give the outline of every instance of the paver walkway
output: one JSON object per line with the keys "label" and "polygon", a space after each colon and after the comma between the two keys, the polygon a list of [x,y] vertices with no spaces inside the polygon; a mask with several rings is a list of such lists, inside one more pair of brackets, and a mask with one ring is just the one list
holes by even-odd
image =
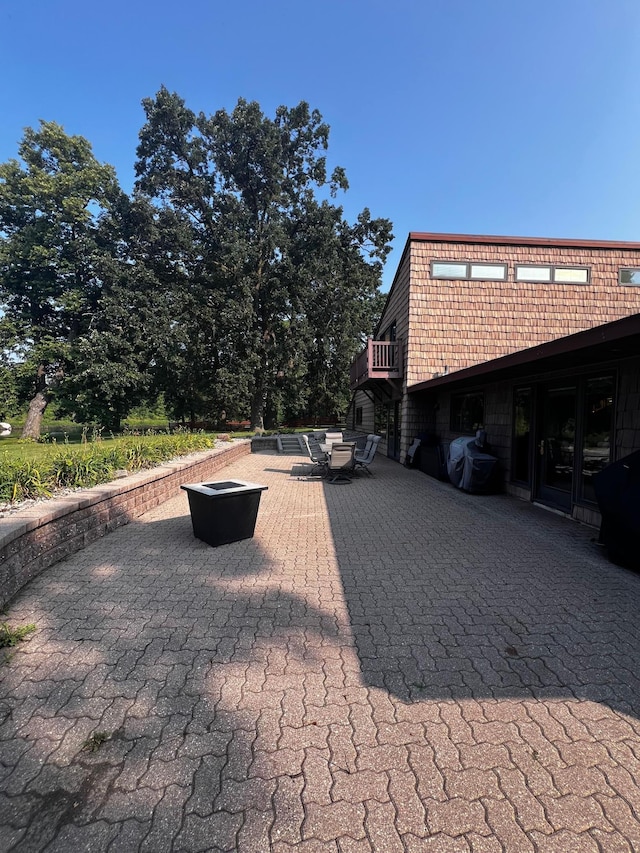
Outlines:
{"label": "paver walkway", "polygon": [[5,618],[12,624],[36,621],[37,633],[0,667],[0,851],[203,851],[360,853],[368,851],[595,853],[640,850],[640,682],[638,678],[640,577],[609,564],[593,540],[593,531],[505,496],[473,497],[381,458],[372,477],[339,487],[290,476],[296,458],[255,454],[224,470],[226,476],[266,483],[254,539],[214,549],[192,538],[186,497],[182,495],[44,573],[15,598]]}

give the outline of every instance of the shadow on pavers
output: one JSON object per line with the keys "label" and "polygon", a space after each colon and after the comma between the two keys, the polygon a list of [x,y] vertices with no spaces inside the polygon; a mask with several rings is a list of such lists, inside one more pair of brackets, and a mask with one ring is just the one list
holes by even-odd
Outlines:
{"label": "shadow on pavers", "polygon": [[[198,826],[216,827],[216,846],[232,850],[238,829],[237,795],[248,776],[257,781],[251,804],[264,813],[271,809],[270,779],[285,780],[279,792],[298,808],[303,781],[296,741],[322,736],[322,725],[306,717],[301,695],[320,709],[326,671],[339,664],[339,645],[352,647],[352,639],[331,613],[284,585],[262,584],[260,575],[277,565],[279,554],[263,551],[257,538],[214,549],[193,539],[189,517],[183,513],[173,518],[130,525],[70,559],[64,571],[44,573],[11,603],[12,620],[37,621],[38,633],[4,672],[0,713],[0,850],[25,851],[119,850],[207,849]],[[292,481],[291,488],[323,489],[363,685],[380,688],[407,703],[433,699],[582,698],[637,716],[640,706],[640,687],[634,673],[640,647],[637,631],[640,577],[610,565],[591,541],[593,532],[509,498],[470,496],[386,461],[348,486]],[[46,619],[29,612],[30,591],[36,586],[51,607]],[[107,732],[108,740],[96,751],[81,748],[97,732]],[[273,741],[272,731],[283,729],[292,742]],[[265,759],[283,764],[263,767]],[[46,661],[36,652],[46,646]]]}
{"label": "shadow on pavers", "polygon": [[468,495],[424,475],[387,464],[376,480],[364,478],[341,488],[326,485],[325,491],[335,548],[365,684],[385,689],[407,703],[424,699],[579,698],[605,703],[615,710],[639,716],[640,686],[636,665],[640,652],[640,576],[610,564],[594,542],[598,532],[505,495],[490,496]]}
{"label": "shadow on pavers", "polygon": [[[62,572],[48,571],[19,593],[11,605],[11,620],[20,622],[22,603],[36,587],[46,591],[50,616],[31,615],[38,624],[37,634],[0,673],[3,683],[0,704],[0,849],[20,853],[39,851],[106,850],[112,842],[120,850],[211,849],[213,816],[199,841],[200,814],[221,810],[215,842],[219,849],[232,849],[242,816],[236,814],[236,788],[254,761],[268,761],[275,744],[262,744],[265,753],[253,751],[260,734],[258,719],[281,720],[291,726],[302,726],[300,701],[307,671],[322,673],[326,642],[339,634],[334,616],[284,588],[260,584],[259,574],[272,568],[274,558],[262,550],[256,538],[216,548],[194,539],[188,514],[160,521],[135,522],[71,558]],[[256,796],[257,808],[266,808],[264,797]],[[37,654],[40,647],[48,649],[45,661]],[[260,765],[267,779],[275,772]],[[122,546],[131,548],[123,560]]]}

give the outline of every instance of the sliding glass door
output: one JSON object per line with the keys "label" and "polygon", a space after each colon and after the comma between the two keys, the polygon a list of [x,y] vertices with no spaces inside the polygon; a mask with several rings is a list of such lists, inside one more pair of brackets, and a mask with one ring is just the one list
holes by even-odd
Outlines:
{"label": "sliding glass door", "polygon": [[565,511],[571,511],[575,455],[577,408],[577,386],[568,384],[560,387],[545,387],[540,389],[539,400],[540,411],[537,454],[538,492],[537,497],[545,503]]}
{"label": "sliding glass door", "polygon": [[[596,500],[592,477],[612,461],[611,443],[614,425],[615,374],[596,376],[584,376],[568,381],[517,389],[514,394],[513,481],[531,484],[533,475],[533,494],[538,501],[567,512],[571,511],[572,503],[595,504]],[[533,470],[529,465],[530,459],[534,459]]]}

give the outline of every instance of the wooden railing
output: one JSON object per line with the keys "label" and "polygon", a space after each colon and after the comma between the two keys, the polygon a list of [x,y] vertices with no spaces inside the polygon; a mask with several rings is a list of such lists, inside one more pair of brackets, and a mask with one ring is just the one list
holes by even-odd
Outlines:
{"label": "wooden railing", "polygon": [[350,371],[350,390],[354,390],[370,379],[398,379],[402,377],[402,350],[401,341],[380,341],[369,339],[366,347],[352,363]]}

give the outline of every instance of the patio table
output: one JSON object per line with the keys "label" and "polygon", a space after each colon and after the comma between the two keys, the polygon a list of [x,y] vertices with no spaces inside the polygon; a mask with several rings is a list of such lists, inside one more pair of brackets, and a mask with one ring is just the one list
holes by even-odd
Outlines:
{"label": "patio table", "polygon": [[334,443],[344,444],[351,445],[355,445],[358,443],[354,441],[339,441],[341,442],[321,443],[319,444],[320,450],[330,456],[332,447]]}

